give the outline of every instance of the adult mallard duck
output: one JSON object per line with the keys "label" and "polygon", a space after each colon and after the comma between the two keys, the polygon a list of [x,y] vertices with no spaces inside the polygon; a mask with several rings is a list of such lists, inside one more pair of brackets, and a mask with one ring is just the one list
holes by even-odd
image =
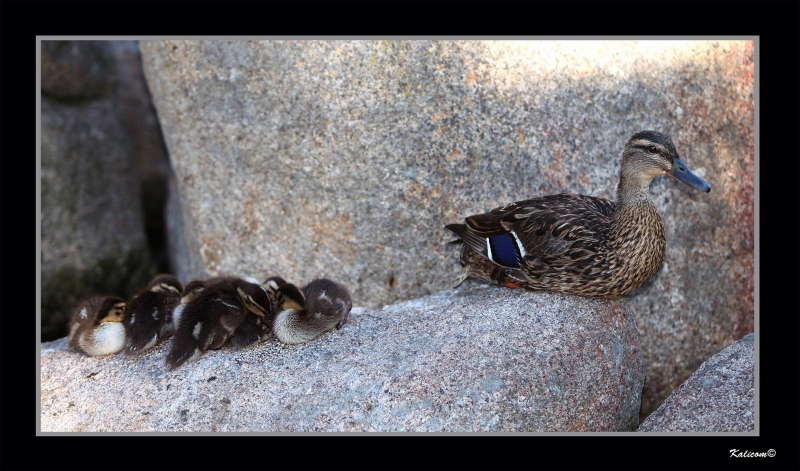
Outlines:
{"label": "adult mallard duck", "polygon": [[710,192],[710,185],[692,172],[680,157],[670,136],[654,131],[641,131],[630,138],[623,152],[616,202],[597,197],[562,193],[508,204],[485,213],[467,217],[464,224],[452,224],[445,226],[460,238],[449,244],[463,244],[460,259],[463,269],[455,285],[467,279],[477,279],[513,288],[523,287],[535,290],[547,290],[596,298],[617,299],[630,294],[652,278],[661,269],[666,245],[663,225],[656,207],[647,192],[652,179],[660,175],[672,177],[699,191]]}

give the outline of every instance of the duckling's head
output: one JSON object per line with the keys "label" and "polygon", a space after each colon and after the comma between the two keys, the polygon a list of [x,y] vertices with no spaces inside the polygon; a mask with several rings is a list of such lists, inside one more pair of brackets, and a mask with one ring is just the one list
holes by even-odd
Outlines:
{"label": "duckling's head", "polygon": [[304,309],[305,300],[303,292],[296,286],[287,282],[278,276],[268,278],[263,284],[271,300],[279,310],[292,310],[299,311]]}
{"label": "duckling's head", "polygon": [[95,323],[100,324],[110,322],[121,322],[123,321],[126,309],[126,303],[122,298],[114,297],[109,297],[105,299],[96,313],[95,318]]}
{"label": "duckling's head", "polygon": [[183,289],[181,295],[181,304],[184,305],[191,301],[197,293],[199,293],[206,285],[206,281],[197,280],[193,280],[188,283]]}
{"label": "duckling's head", "polygon": [[249,311],[261,317],[265,317],[272,312],[271,305],[271,301],[266,290],[262,285],[244,280],[237,280],[235,285],[237,293],[241,300]]}
{"label": "duckling's head", "polygon": [[711,188],[709,184],[690,170],[680,157],[673,142],[669,136],[656,131],[645,130],[634,134],[626,144],[623,153],[621,165],[621,174],[618,192],[621,197],[631,192],[646,194],[652,179],[660,175],[664,175],[679,180],[695,190],[709,192]]}
{"label": "duckling's head", "polygon": [[178,295],[182,294],[183,288],[181,284],[173,275],[167,274],[160,274],[153,278],[148,287],[149,290],[155,292],[172,292]]}
{"label": "duckling's head", "polygon": [[272,302],[278,303],[279,289],[288,284],[282,277],[274,276],[266,279],[263,284]]}
{"label": "duckling's head", "polygon": [[302,289],[305,296],[305,307],[308,311],[322,320],[332,328],[340,329],[346,322],[352,307],[352,301],[348,290],[343,286],[331,280],[322,278],[319,278],[312,281]]}

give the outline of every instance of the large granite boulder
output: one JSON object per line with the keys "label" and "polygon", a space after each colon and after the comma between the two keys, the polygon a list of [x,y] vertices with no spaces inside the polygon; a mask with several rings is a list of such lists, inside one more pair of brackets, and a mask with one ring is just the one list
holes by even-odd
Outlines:
{"label": "large granite boulder", "polygon": [[121,108],[123,121],[132,146],[137,173],[144,219],[144,229],[155,264],[159,272],[171,271],[166,241],[165,216],[168,183],[171,173],[170,166],[160,127],[144,77],[139,49],[138,41],[111,41],[116,73],[117,83],[115,98]]}
{"label": "large granite boulder", "polygon": [[641,424],[639,431],[644,432],[752,432],[755,428],[755,399],[754,394],[755,378],[754,369],[755,361],[754,334],[751,333],[706,361],[693,375],[669,396],[665,402]]}
{"label": "large granite boulder", "polygon": [[138,358],[119,354],[93,358],[67,349],[67,338],[41,345],[41,432],[85,431],[276,431],[280,432],[339,431],[628,431],[636,429],[645,372],[643,356],[633,317],[625,301],[601,301],[550,293],[534,293],[473,284],[467,287],[377,309],[355,307],[346,325],[307,344],[288,346],[272,340],[239,351],[229,347],[206,353],[197,360],[168,373],[163,362],[172,341],[164,341]]}
{"label": "large granite boulder", "polygon": [[175,173],[169,227],[183,231],[170,234],[170,244],[182,254],[173,267],[181,280],[226,272],[277,273],[298,283],[320,274],[338,278],[353,291],[354,303],[371,308],[448,289],[459,271],[457,251],[447,251],[444,244],[454,237],[442,228],[471,214],[525,198],[564,191],[614,198],[623,143],[637,130],[654,129],[670,134],[688,165],[713,186],[709,195],[664,178],[654,180],[650,191],[664,218],[668,247],[663,271],[630,298],[646,357],[648,375],[643,398],[642,418],[652,411],[705,360],[753,329],[754,42],[750,41],[142,41],[143,63]]}
{"label": "large granite boulder", "polygon": [[68,316],[81,297],[102,293],[126,296],[148,281],[154,270],[144,230],[138,179],[131,142],[114,92],[116,88],[115,62],[111,43],[102,41],[42,41],[41,54],[42,77],[41,96],[41,333],[44,340],[66,336]]}

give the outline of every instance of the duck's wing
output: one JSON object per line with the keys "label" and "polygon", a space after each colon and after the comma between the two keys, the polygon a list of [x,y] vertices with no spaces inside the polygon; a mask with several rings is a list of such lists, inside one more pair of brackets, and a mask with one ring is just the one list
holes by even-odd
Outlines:
{"label": "duck's wing", "polygon": [[599,198],[581,195],[561,194],[529,200],[514,211],[503,215],[501,225],[511,234],[518,245],[520,254],[520,262],[526,274],[530,277],[536,277],[551,271],[562,271],[566,269],[573,272],[585,272],[591,274],[592,269],[601,265],[602,249],[608,238],[608,232],[616,205],[611,201]]}
{"label": "duck's wing", "polygon": [[498,265],[506,267],[519,267],[517,244],[512,240],[508,230],[503,225],[503,217],[513,213],[522,207],[527,201],[521,201],[496,208],[486,213],[465,217],[465,224],[452,224],[444,226],[460,238],[449,243],[451,244],[464,243],[487,259]]}
{"label": "duck's wing", "polygon": [[497,265],[524,270],[528,276],[561,269],[568,264],[580,269],[594,262],[606,233],[616,205],[612,201],[582,195],[560,194],[541,197],[509,204],[492,210],[486,213],[467,217],[464,224],[453,224],[446,227],[460,237],[461,241]]}

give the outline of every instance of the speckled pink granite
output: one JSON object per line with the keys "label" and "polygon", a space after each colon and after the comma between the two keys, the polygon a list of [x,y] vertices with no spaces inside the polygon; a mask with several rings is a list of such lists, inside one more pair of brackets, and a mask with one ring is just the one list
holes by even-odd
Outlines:
{"label": "speckled pink granite", "polygon": [[668,397],[664,403],[642,423],[639,431],[646,432],[750,432],[755,431],[755,361],[754,334],[751,333],[706,361],[693,375]]}
{"label": "speckled pink granite", "polygon": [[175,173],[172,217],[173,264],[181,280],[229,271],[306,280],[318,275],[334,276],[351,289],[356,305],[372,308],[447,290],[459,271],[457,254],[444,249],[451,236],[443,226],[506,203],[563,191],[614,198],[623,144],[636,132],[648,128],[670,134],[686,163],[713,186],[710,194],[698,193],[670,179],[657,178],[649,189],[666,225],[667,249],[663,271],[629,298],[641,337],[648,371],[643,397],[642,418],[648,415],[703,362],[753,329],[755,168],[754,49],[753,40],[627,41],[494,41],[439,40],[293,41],[170,41],[141,41],[144,68]]}
{"label": "speckled pink granite", "polygon": [[468,281],[462,288],[377,309],[354,308],[347,325],[308,344],[289,346],[270,341],[237,352],[229,347],[207,353],[198,360],[168,373],[164,365],[169,340],[138,357],[125,356],[89,357],[67,350],[66,338],[41,345],[41,432],[79,432],[182,431],[201,432],[428,431],[461,432],[608,431],[633,430],[637,425],[645,365],[634,321],[625,301],[607,301],[492,287]]}

